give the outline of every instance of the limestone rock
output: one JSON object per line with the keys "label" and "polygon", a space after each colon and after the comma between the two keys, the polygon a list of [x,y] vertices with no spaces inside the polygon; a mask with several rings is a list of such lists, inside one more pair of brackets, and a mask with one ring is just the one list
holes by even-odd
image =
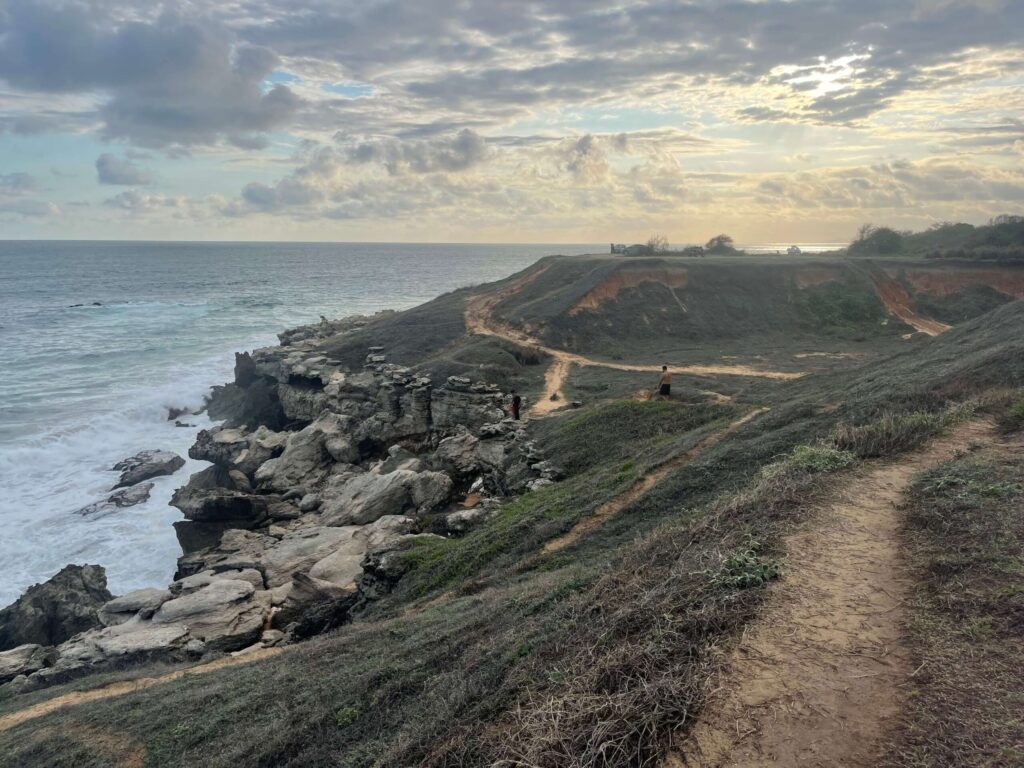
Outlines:
{"label": "limestone rock", "polygon": [[410,512],[426,512],[443,503],[450,495],[452,487],[451,477],[439,472],[415,472],[408,470],[399,470],[385,474],[367,473],[357,476],[348,481],[334,497],[324,499],[322,507],[323,522],[328,525],[361,525],[370,523],[386,515],[400,515]]}
{"label": "limestone rock", "polygon": [[145,619],[149,619],[161,605],[171,598],[171,593],[167,590],[152,588],[143,588],[128,593],[112,600],[103,605],[99,612],[100,618],[106,627],[125,622],[135,615]]}
{"label": "limestone rock", "polygon": [[37,644],[25,644],[10,650],[0,652],[0,684],[5,683],[20,675],[29,675],[52,664],[56,659],[58,655],[55,649],[41,646]]}
{"label": "limestone rock", "polygon": [[121,472],[120,479],[112,490],[133,485],[153,478],[172,474],[186,464],[183,458],[171,452],[158,450],[151,450],[141,452],[114,465],[111,470]]}
{"label": "limestone rock", "polygon": [[341,447],[351,423],[350,419],[329,412],[322,414],[314,421],[303,429],[289,437],[283,452],[279,457],[266,461],[255,473],[255,479],[261,487],[282,491],[301,489],[305,492],[312,492],[328,473],[330,465],[338,461],[328,449],[327,443],[331,441],[333,449],[338,455],[352,457],[352,452],[346,453]]}
{"label": "limestone rock", "polygon": [[30,587],[17,601],[0,611],[0,651],[31,643],[47,646],[57,645],[78,633],[102,625],[97,611],[114,597],[107,589],[105,570],[99,565],[68,565],[47,581]]}
{"label": "limestone rock", "polygon": [[254,586],[247,581],[225,579],[214,581],[198,590],[170,600],[162,604],[152,618],[153,625],[185,625],[192,637],[203,640],[208,648],[225,651],[237,650],[253,643],[261,634],[269,610],[256,598]]}

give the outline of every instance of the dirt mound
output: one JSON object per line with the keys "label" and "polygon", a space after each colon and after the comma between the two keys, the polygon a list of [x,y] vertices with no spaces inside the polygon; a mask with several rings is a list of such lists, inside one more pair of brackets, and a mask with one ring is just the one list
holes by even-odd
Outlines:
{"label": "dirt mound", "polygon": [[984,285],[1006,295],[1017,299],[1024,298],[1024,269],[1007,267],[1003,268],[906,268],[886,267],[885,272],[892,278],[901,280],[909,284],[915,292],[935,296],[943,296],[959,292],[971,286]]}
{"label": "dirt mound", "polygon": [[686,308],[675,293],[675,289],[685,288],[688,284],[688,269],[667,267],[663,269],[626,269],[618,270],[587,293],[574,304],[569,311],[569,315],[575,315],[582,311],[598,309],[602,302],[613,300],[624,290],[637,287],[645,283],[651,283],[663,285],[671,291],[675,301],[685,313]]}

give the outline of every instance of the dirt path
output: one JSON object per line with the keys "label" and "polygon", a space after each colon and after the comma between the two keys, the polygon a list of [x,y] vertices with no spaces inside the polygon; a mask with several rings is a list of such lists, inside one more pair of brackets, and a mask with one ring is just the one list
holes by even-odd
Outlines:
{"label": "dirt path", "polygon": [[595,512],[579,521],[573,528],[561,536],[548,541],[541,550],[541,554],[548,554],[562,550],[605,522],[659,483],[671,472],[686,464],[739,428],[769,409],[760,408],[750,412],[735,420],[723,428],[709,435],[685,452],[656,468],[636,481],[630,488],[601,505]]}
{"label": "dirt path", "polygon": [[916,330],[930,336],[935,336],[949,330],[952,326],[919,314],[913,309],[913,298],[901,284],[886,273],[882,267],[869,263],[858,265],[861,269],[871,280],[875,287],[876,291],[888,310]]}
{"label": "dirt path", "polygon": [[[468,332],[497,337],[540,351],[552,357],[553,361],[545,376],[545,389],[541,399],[532,406],[528,413],[539,416],[549,413],[565,403],[563,389],[565,381],[572,366],[605,368],[626,371],[659,373],[662,366],[600,361],[545,345],[528,333],[496,319],[492,310],[499,303],[535,280],[547,270],[543,266],[494,292],[473,297],[467,304],[465,312],[465,324]],[[671,367],[672,373],[709,376],[720,375],[743,376],[787,380],[801,378],[805,373],[768,370],[742,365],[691,365]],[[553,401],[552,395],[558,395]]]}
{"label": "dirt path", "polygon": [[783,580],[774,585],[765,613],[744,634],[711,693],[704,712],[688,736],[664,764],[665,768],[753,767],[770,765],[863,768],[874,765],[881,740],[901,707],[904,686],[913,673],[901,641],[908,584],[898,555],[898,508],[912,477],[974,443],[994,440],[991,424],[970,422],[915,453],[889,464],[874,467],[858,478],[805,530],[787,538],[788,559]]}
{"label": "dirt path", "polygon": [[183,670],[178,670],[160,676],[139,678],[134,680],[119,682],[95,689],[67,693],[0,717],[0,731],[4,731],[31,720],[64,708],[123,695],[175,680],[187,676],[204,674],[227,667],[248,663],[273,656],[284,651],[284,648],[268,648],[253,651],[237,656],[230,656]]}

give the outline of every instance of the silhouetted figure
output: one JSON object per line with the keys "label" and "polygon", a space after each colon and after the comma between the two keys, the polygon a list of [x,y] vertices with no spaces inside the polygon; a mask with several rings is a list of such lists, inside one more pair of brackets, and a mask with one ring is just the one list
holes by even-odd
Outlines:
{"label": "silhouetted figure", "polygon": [[663,397],[670,397],[672,373],[668,371],[667,366],[663,365],[662,368],[662,372],[659,379],[659,395]]}
{"label": "silhouetted figure", "polygon": [[512,415],[514,420],[520,420],[520,415],[522,400],[520,396],[514,388],[511,392],[511,405]]}

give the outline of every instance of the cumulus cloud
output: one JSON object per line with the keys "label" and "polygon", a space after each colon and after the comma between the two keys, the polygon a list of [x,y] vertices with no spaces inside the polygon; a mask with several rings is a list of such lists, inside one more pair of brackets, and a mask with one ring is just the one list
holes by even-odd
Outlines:
{"label": "cumulus cloud", "polygon": [[150,172],[139,167],[129,158],[120,158],[112,154],[104,153],[98,157],[95,164],[99,183],[109,185],[125,185],[130,186],[145,185],[151,183],[153,178]]}
{"label": "cumulus cloud", "polygon": [[[383,165],[392,175],[404,172],[427,173],[442,171],[463,171],[484,161],[487,156],[487,146],[482,136],[470,129],[462,129],[453,136],[437,137],[427,140],[391,140],[361,143],[349,148],[347,154],[348,162],[356,164],[377,163]],[[335,139],[344,140],[344,135],[338,134]]]}
{"label": "cumulus cloud", "polygon": [[170,12],[151,19],[116,18],[104,13],[104,7],[77,2],[51,2],[35,0],[12,0],[0,14],[0,78],[22,90],[48,92],[103,92],[111,95],[99,108],[104,137],[126,139],[143,146],[212,144],[225,135],[250,135],[284,125],[299,106],[299,99],[283,84],[263,92],[259,85],[278,63],[278,56],[268,48],[238,43],[229,31],[213,20],[187,20]]}

